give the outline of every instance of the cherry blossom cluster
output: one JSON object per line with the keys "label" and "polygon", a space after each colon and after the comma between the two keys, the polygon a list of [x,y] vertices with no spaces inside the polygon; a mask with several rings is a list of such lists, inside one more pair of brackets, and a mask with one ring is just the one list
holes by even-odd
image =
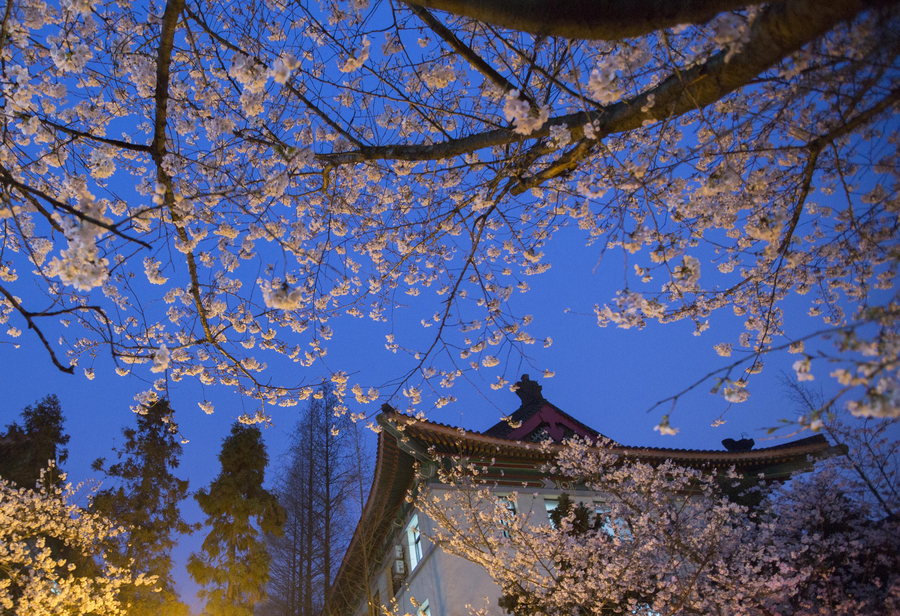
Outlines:
{"label": "cherry blossom cluster", "polygon": [[[457,459],[445,461],[437,478],[419,485],[415,506],[436,523],[428,538],[445,550],[482,566],[504,592],[503,607],[521,613],[550,615],[623,613],[648,614],[728,613],[733,614],[894,614],[900,607],[900,562],[896,548],[898,528],[897,447],[884,440],[884,425],[841,432],[850,438],[851,456],[828,460],[812,473],[797,477],[783,487],[768,486],[764,477],[757,487],[732,471],[725,474],[681,467],[669,461],[652,465],[633,458],[620,458],[610,452],[607,443],[592,444],[575,440],[558,447],[542,446],[552,461],[543,469],[551,479],[570,485],[575,507],[555,527],[544,517],[539,495],[509,486],[489,461]],[[506,501],[519,502],[514,514]]]}
{"label": "cherry blossom cluster", "polygon": [[[121,605],[117,597],[122,586],[155,584],[155,579],[132,575],[127,568],[115,567],[104,561],[100,545],[125,531],[103,517],[89,512],[73,503],[80,487],[50,485],[49,474],[46,470],[35,489],[19,488],[0,477],[0,570],[4,571],[0,584],[0,603],[5,613],[21,616],[51,616],[59,614],[96,614],[100,616],[127,615],[127,606]],[[67,553],[59,551],[61,546],[65,546]]]}
{"label": "cherry blossom cluster", "polygon": [[[11,335],[43,346],[59,368],[92,377],[102,371],[153,379],[146,398],[185,378],[229,388],[259,403],[244,419],[267,421],[271,405],[293,406],[313,393],[318,373],[340,373],[344,367],[322,365],[330,343],[348,319],[368,319],[388,352],[405,354],[405,373],[389,390],[365,379],[336,386],[342,412],[349,390],[357,402],[397,398],[412,411],[453,400],[446,388],[469,372],[500,388],[522,359],[544,372],[538,349],[550,343],[528,313],[528,277],[552,271],[548,248],[565,226],[579,233],[589,247],[621,252],[627,275],[616,297],[588,297],[573,313],[596,313],[598,325],[639,328],[650,320],[668,323],[688,318],[720,356],[731,356],[717,389],[730,403],[747,399],[765,355],[809,338],[817,330],[786,331],[785,300],[804,296],[807,310],[840,340],[827,369],[812,352],[796,358],[803,379],[834,378],[856,415],[898,417],[898,180],[896,15],[809,13],[823,22],[788,45],[781,9],[766,7],[724,13],[711,21],[618,41],[565,40],[505,31],[402,4],[388,20],[381,4],[273,0],[242,11],[178,0],[155,6],[79,1],[10,1],[0,43],[3,134],[0,146],[0,317]],[[742,321],[747,333],[734,340],[716,339],[709,315],[724,307]],[[394,333],[387,324],[407,306],[427,308],[419,330]],[[276,383],[265,370],[278,366],[298,375],[292,382]]]}

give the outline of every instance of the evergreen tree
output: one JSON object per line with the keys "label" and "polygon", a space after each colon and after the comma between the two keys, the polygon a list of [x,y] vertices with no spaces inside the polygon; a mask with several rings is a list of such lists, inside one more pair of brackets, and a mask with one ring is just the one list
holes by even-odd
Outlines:
{"label": "evergreen tree", "polygon": [[15,422],[7,426],[6,434],[0,435],[0,476],[20,487],[33,488],[42,475],[42,471],[52,465],[51,471],[43,476],[55,484],[59,480],[58,468],[67,461],[68,450],[63,447],[69,442],[70,436],[64,433],[64,420],[59,399],[51,393],[33,405],[26,406],[21,413],[21,425]]}
{"label": "evergreen tree", "polygon": [[[94,509],[128,529],[106,548],[108,560],[118,566],[130,565],[133,572],[157,576],[155,588],[144,586],[125,587],[122,592],[122,604],[129,605],[129,616],[181,615],[189,613],[188,607],[179,601],[172,576],[172,550],[177,543],[177,535],[189,534],[196,529],[182,518],[178,504],[187,497],[188,481],[177,478],[171,472],[178,467],[182,448],[167,419],[173,413],[166,400],[161,400],[137,415],[137,428],[123,428],[125,446],[115,451],[118,461],[105,469],[106,476],[118,481],[118,486],[99,491],[93,501]],[[94,464],[95,470],[103,470],[104,461],[101,457]]]}
{"label": "evergreen tree", "polygon": [[269,556],[264,542],[258,539],[259,532],[281,534],[285,513],[275,497],[263,487],[265,470],[269,460],[259,427],[235,423],[230,434],[224,441],[219,457],[223,469],[207,490],[202,488],[194,497],[207,517],[205,524],[210,530],[202,545],[202,553],[190,555],[188,571],[196,582],[205,587],[199,594],[206,599],[206,612],[212,616],[251,616],[254,605],[263,599],[269,575]]}

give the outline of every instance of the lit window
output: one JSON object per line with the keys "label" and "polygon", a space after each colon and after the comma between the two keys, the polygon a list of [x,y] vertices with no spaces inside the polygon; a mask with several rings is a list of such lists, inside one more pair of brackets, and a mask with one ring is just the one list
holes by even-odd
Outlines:
{"label": "lit window", "polygon": [[407,528],[407,538],[409,550],[409,556],[410,570],[414,569],[423,557],[422,539],[419,527],[418,515],[414,515],[411,520]]}

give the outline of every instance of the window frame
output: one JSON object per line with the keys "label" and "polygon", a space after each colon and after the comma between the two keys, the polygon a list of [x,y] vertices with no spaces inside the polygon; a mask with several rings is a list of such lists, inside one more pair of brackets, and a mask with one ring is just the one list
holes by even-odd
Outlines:
{"label": "window frame", "polygon": [[422,544],[422,536],[417,513],[412,515],[405,531],[409,558],[409,570],[410,572],[424,559],[424,547]]}

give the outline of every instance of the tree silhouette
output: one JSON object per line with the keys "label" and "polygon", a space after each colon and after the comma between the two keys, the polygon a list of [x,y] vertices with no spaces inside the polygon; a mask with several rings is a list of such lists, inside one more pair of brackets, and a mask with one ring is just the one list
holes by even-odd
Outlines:
{"label": "tree silhouette", "polygon": [[49,394],[33,405],[28,405],[21,413],[21,425],[15,422],[7,426],[6,434],[0,435],[0,477],[12,482],[21,487],[32,489],[41,477],[54,482],[58,481],[59,467],[64,464],[68,457],[68,451],[64,446],[70,441],[70,436],[64,432],[64,418],[59,400],[55,394]]}
{"label": "tree silhouette", "polygon": [[237,423],[232,426],[231,434],[225,438],[219,456],[222,471],[207,489],[201,489],[194,496],[207,518],[204,525],[210,529],[202,545],[202,552],[192,554],[187,567],[192,579],[205,588],[198,593],[206,600],[205,612],[213,616],[251,616],[255,604],[264,599],[270,559],[260,533],[281,534],[285,514],[275,497],[262,486],[268,458],[259,427]]}
{"label": "tree silhouette", "polygon": [[94,470],[104,471],[115,486],[101,490],[95,495],[92,503],[94,510],[124,526],[126,531],[105,547],[108,561],[118,566],[130,566],[133,572],[157,577],[153,588],[145,586],[125,587],[120,594],[121,603],[128,605],[128,613],[133,616],[169,615],[173,616],[186,615],[190,609],[179,601],[172,576],[172,552],[180,535],[189,534],[200,526],[186,523],[178,507],[188,494],[188,481],[177,478],[172,472],[178,468],[182,447],[172,430],[168,419],[173,412],[166,400],[161,400],[137,415],[137,428],[122,428],[125,446],[115,451],[117,461],[104,469],[104,459],[98,459],[94,464]]}
{"label": "tree silhouette", "polygon": [[267,546],[272,559],[265,613],[274,616],[313,616],[328,614],[332,580],[350,539],[355,519],[361,507],[354,508],[359,483],[367,481],[356,454],[362,437],[348,415],[335,415],[334,408],[339,403],[329,386],[320,389],[308,403],[294,430],[291,447],[276,481],[274,490],[286,514],[283,536],[267,535]]}

